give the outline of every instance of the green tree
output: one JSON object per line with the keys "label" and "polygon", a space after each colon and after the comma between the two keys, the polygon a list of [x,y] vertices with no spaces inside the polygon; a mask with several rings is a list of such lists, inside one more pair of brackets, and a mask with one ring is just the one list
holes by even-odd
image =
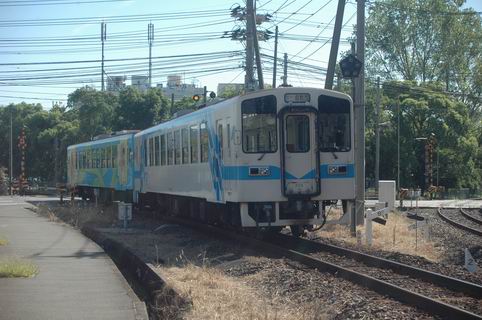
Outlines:
{"label": "green tree", "polygon": [[[443,92],[443,86],[431,84],[418,85],[414,82],[403,82],[393,81],[384,84],[383,91],[386,97],[387,107],[383,112],[382,118],[389,118],[391,122],[390,128],[381,136],[381,178],[396,178],[397,150],[397,131],[398,115],[400,117],[401,179],[401,186],[408,186],[412,187],[424,185],[424,145],[427,140],[416,140],[416,138],[427,138],[433,133],[437,140],[436,152],[439,152],[440,169],[439,173],[440,185],[457,188],[464,187],[475,189],[481,187],[482,176],[477,165],[477,158],[479,154],[479,147],[478,134],[472,125],[468,107],[461,102]],[[435,162],[433,171],[435,172]]]}
{"label": "green tree", "polygon": [[128,87],[119,93],[119,107],[116,114],[116,130],[129,129],[137,129],[141,130],[152,126],[162,120],[167,119],[169,112],[169,105],[167,100],[159,89],[150,89],[145,92],[141,92],[136,88],[132,87]]}
{"label": "green tree", "polygon": [[118,108],[118,100],[117,96],[111,93],[98,91],[88,87],[83,87],[85,88],[78,89],[69,95],[67,106],[69,109],[73,110],[73,114],[78,116],[80,132],[79,131],[81,141],[91,140],[95,135],[112,132],[116,109]]}
{"label": "green tree", "polygon": [[372,74],[380,74],[388,79],[401,77],[406,80],[418,80],[423,82],[436,80],[446,82],[446,90],[453,89],[462,90],[467,85],[468,75],[473,73],[475,62],[481,57],[482,35],[482,26],[480,16],[471,9],[462,9],[462,5],[465,1],[427,0],[387,0],[378,2],[371,6],[367,22],[367,56],[369,65],[367,69]]}
{"label": "green tree", "polygon": [[[233,86],[227,86],[224,90],[219,96],[221,98],[225,98],[225,99],[237,96],[242,94],[243,92],[244,94],[244,90],[240,89],[236,89],[236,86],[232,85]],[[269,87],[271,87],[270,85]],[[266,88],[268,88],[267,86]]]}

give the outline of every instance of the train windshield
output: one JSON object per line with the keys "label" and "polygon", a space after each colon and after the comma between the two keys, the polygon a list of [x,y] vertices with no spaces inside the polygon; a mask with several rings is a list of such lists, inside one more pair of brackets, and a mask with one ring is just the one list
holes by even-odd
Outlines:
{"label": "train windshield", "polygon": [[319,131],[320,151],[324,152],[349,151],[351,147],[350,120],[350,104],[349,100],[326,96],[320,96],[318,100],[319,120],[320,126]]}
{"label": "train windshield", "polygon": [[275,96],[272,95],[268,96],[244,100],[241,105],[242,113],[242,124],[243,146],[243,151],[246,153],[272,153],[277,151],[277,133],[276,124],[277,102]]}

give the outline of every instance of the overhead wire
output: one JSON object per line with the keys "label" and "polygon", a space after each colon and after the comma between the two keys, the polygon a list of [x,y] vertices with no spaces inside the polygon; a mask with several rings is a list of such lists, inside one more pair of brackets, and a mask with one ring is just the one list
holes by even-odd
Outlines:
{"label": "overhead wire", "polygon": [[285,33],[297,27],[303,23],[310,19],[320,11],[325,8],[328,4],[329,4],[334,0],[329,0],[317,10],[307,17],[298,23],[291,27],[286,30],[284,30]]}
{"label": "overhead wire", "polygon": [[63,5],[69,5],[76,4],[74,5],[89,4],[101,3],[120,2],[127,2],[133,0],[98,0],[76,1],[52,1],[42,2],[38,0],[33,1],[4,1],[0,2],[0,7],[34,6]]}

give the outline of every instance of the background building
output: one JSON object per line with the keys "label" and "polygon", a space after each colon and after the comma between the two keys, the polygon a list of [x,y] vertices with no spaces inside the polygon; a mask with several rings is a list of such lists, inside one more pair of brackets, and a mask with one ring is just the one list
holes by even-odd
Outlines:
{"label": "background building", "polygon": [[116,92],[120,91],[126,87],[125,80],[126,82],[126,76],[107,76],[107,91],[112,92]]}
{"label": "background building", "polygon": [[131,78],[131,86],[136,88],[140,90],[141,91],[147,91],[145,90],[149,89],[149,78],[148,76],[132,75]]}
{"label": "background building", "polygon": [[185,97],[191,97],[194,95],[198,95],[202,96],[204,93],[204,87],[197,87],[193,84],[188,84],[182,83],[182,79],[180,75],[171,75],[167,77],[167,83],[165,87],[163,84],[158,84],[157,87],[161,89],[162,93],[168,98],[170,99],[173,93],[174,95],[174,100],[180,100]]}

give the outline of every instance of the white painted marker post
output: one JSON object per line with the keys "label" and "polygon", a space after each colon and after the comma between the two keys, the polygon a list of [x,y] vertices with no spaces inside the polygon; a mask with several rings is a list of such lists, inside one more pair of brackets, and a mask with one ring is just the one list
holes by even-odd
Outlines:
{"label": "white painted marker post", "polygon": [[475,273],[477,269],[477,264],[475,260],[472,256],[470,252],[466,247],[465,249],[465,265],[464,265],[467,270],[472,273]]}

